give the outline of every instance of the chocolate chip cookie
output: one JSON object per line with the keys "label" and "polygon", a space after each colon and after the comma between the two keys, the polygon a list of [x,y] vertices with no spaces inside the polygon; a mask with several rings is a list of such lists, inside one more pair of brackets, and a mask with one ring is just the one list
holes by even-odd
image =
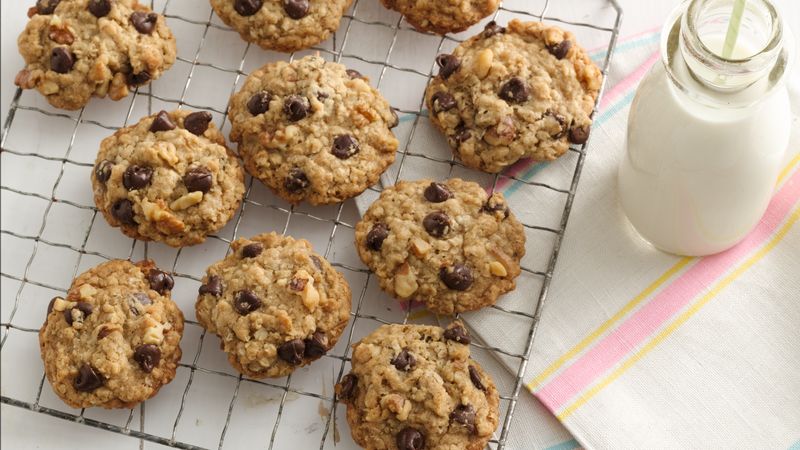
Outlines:
{"label": "chocolate chip cookie", "polygon": [[353,346],[352,370],[336,387],[337,398],[347,405],[347,418],[354,441],[366,449],[431,450],[479,450],[484,448],[498,424],[499,410],[499,396],[493,381],[470,356],[470,337],[461,323],[455,322],[446,329],[432,326],[414,325],[384,325]]}
{"label": "chocolate chip cookie", "polygon": [[496,193],[490,196],[478,184],[460,179],[451,179],[443,182],[421,181],[403,181],[383,191],[378,200],[372,204],[355,228],[356,246],[362,261],[377,275],[382,289],[399,299],[424,302],[431,311],[442,314],[450,314],[478,309],[496,303],[497,297],[515,288],[515,279],[520,273],[520,261],[525,252],[525,234],[522,226],[510,212],[502,194]]}
{"label": "chocolate chip cookie", "polygon": [[232,254],[208,268],[196,302],[196,315],[201,325],[220,337],[223,350],[228,354],[229,362],[241,373],[252,378],[281,377],[321,357],[336,344],[349,319],[351,304],[351,291],[345,279],[323,258],[314,252],[308,241],[270,233],[232,242]]}
{"label": "chocolate chip cookie", "polygon": [[169,296],[175,282],[170,275],[161,271],[149,260],[134,263],[124,260],[111,260],[90,269],[74,280],[66,296],[53,298],[48,305],[46,319],[39,333],[40,348],[47,378],[56,394],[73,409],[100,406],[106,408],[129,408],[156,395],[160,388],[174,378],[181,355],[180,343],[184,326],[183,314]]}
{"label": "chocolate chip cookie", "polygon": [[483,32],[459,45],[452,54],[440,54],[436,60],[440,70],[425,92],[430,120],[445,134],[452,149],[466,166],[495,174],[524,157],[544,161],[556,159],[566,151],[570,144],[582,144],[587,141],[592,120],[591,113],[602,82],[602,73],[582,48],[578,46],[572,33],[544,23],[512,20],[506,29],[493,22],[488,24]]}
{"label": "chocolate chip cookie", "polygon": [[162,111],[142,119],[135,125],[118,130],[114,135],[103,140],[91,176],[95,203],[110,225],[121,229],[124,234],[135,239],[160,241],[175,247],[197,244],[204,241],[208,235],[221,229],[230,219],[239,206],[244,193],[243,170],[240,161],[226,146],[224,138],[214,124],[210,113],[179,110],[171,112]]}
{"label": "chocolate chip cookie", "polygon": [[265,49],[287,52],[292,52],[313,46],[325,40],[338,29],[341,18],[353,0],[211,0],[211,4],[216,14],[228,25],[238,32],[245,41],[254,43]]}
{"label": "chocolate chip cookie", "polygon": [[27,65],[18,73],[14,83],[25,89],[36,89],[55,107],[72,110],[85,106],[91,97],[108,97],[118,100],[128,95],[132,88],[146,84],[158,78],[174,63],[176,56],[175,40],[163,17],[134,0],[39,0],[27,11],[30,19],[18,40],[18,48]]}
{"label": "chocolate chip cookie", "polygon": [[397,116],[377,90],[370,86],[367,79],[358,72],[316,56],[309,56],[292,62],[281,61],[267,64],[249,76],[241,90],[232,97],[229,110],[232,127],[230,138],[239,144],[238,149],[249,173],[260,180],[286,201],[297,203],[304,200],[312,204],[336,203],[355,196],[377,182],[380,176],[394,160],[398,142],[390,129],[398,124]]}
{"label": "chocolate chip cookie", "polygon": [[402,14],[409,23],[417,29],[424,32],[432,32],[440,34],[455,33],[463,31],[496,11],[501,0],[381,0],[382,4],[387,8],[397,11]]}

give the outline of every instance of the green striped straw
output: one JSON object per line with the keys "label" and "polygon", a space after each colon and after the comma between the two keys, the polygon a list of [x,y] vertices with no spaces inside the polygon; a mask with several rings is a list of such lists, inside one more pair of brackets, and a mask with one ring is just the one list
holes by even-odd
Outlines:
{"label": "green striped straw", "polygon": [[735,0],[723,47],[722,57],[726,59],[730,59],[737,40],[743,14],[746,2],[746,0]]}

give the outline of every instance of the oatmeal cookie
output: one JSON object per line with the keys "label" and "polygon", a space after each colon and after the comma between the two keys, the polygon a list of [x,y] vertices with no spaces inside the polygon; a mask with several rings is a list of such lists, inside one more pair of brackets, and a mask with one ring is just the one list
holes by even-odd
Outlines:
{"label": "oatmeal cookie", "polygon": [[184,326],[183,314],[169,296],[174,283],[170,275],[157,269],[151,260],[134,263],[124,260],[112,260],[99,265],[76,277],[65,298],[57,297],[50,301],[45,321],[39,333],[40,348],[47,378],[56,394],[70,407],[79,408],[98,406],[106,408],[129,408],[156,395],[160,388],[174,378],[181,355],[180,343]]}
{"label": "oatmeal cookie", "polygon": [[144,85],[158,78],[174,63],[176,56],[175,40],[163,17],[134,0],[38,0],[28,13],[30,19],[18,39],[18,48],[27,65],[16,76],[15,83],[25,89],[37,89],[54,107],[71,110],[79,109],[87,104],[91,96],[102,97],[108,96],[114,100],[118,100],[128,95],[132,87]]}
{"label": "oatmeal cookie", "polygon": [[363,262],[377,275],[382,289],[399,299],[422,301],[432,311],[442,314],[450,314],[478,309],[496,303],[497,297],[515,288],[515,279],[520,273],[520,261],[525,252],[525,234],[522,226],[510,211],[501,193],[490,196],[478,184],[460,179],[451,179],[444,182],[420,181],[403,181],[383,191],[378,200],[373,203],[356,226],[356,247]]}
{"label": "oatmeal cookie", "polygon": [[292,52],[311,47],[325,40],[338,29],[341,18],[353,0],[211,0],[211,4],[216,14],[229,26],[238,32],[245,41],[254,43],[265,49],[286,52]]}
{"label": "oatmeal cookie", "polygon": [[135,239],[160,241],[175,247],[197,244],[204,241],[206,237],[224,227],[238,208],[244,193],[243,170],[239,159],[226,147],[224,138],[214,124],[210,113],[177,110],[172,112],[163,111],[140,120],[137,124],[119,130],[112,136],[103,140],[91,176],[95,203],[110,225],[120,228],[124,234]]}
{"label": "oatmeal cookie", "polygon": [[316,56],[309,56],[292,62],[281,61],[267,64],[249,76],[241,90],[232,97],[229,110],[232,127],[230,138],[239,144],[238,149],[249,173],[260,180],[286,201],[297,203],[304,200],[312,204],[336,203],[355,196],[377,182],[380,176],[394,160],[398,142],[391,130],[398,122],[397,116],[379,92],[370,86],[367,79],[358,72]]}
{"label": "oatmeal cookie", "polygon": [[500,4],[500,0],[380,0],[385,7],[401,13],[410,24],[420,31],[442,34],[462,32],[477,22],[495,12]]}
{"label": "oatmeal cookie", "polygon": [[525,157],[540,161],[554,160],[566,152],[570,144],[582,144],[587,141],[592,121],[591,113],[602,82],[601,71],[577,43],[573,34],[554,26],[541,23],[512,20],[506,28],[490,22],[482,33],[460,44],[452,54],[441,54],[435,59],[441,70],[426,90],[426,101],[431,121],[445,134],[452,149],[465,165],[485,172],[496,173]]}
{"label": "oatmeal cookie", "polygon": [[384,325],[353,346],[352,372],[344,376],[336,388],[337,398],[347,405],[347,418],[354,441],[368,450],[420,450],[479,450],[484,448],[499,423],[499,395],[493,381],[470,356],[470,337],[461,323],[455,322],[446,329],[432,326],[414,325]]}
{"label": "oatmeal cookie", "polygon": [[309,241],[269,233],[233,242],[231,255],[207,268],[196,304],[196,315],[201,325],[221,338],[221,348],[228,354],[229,362],[241,373],[252,378],[281,377],[321,357],[336,344],[349,319],[351,304],[351,291],[345,279],[324,258],[313,252]]}

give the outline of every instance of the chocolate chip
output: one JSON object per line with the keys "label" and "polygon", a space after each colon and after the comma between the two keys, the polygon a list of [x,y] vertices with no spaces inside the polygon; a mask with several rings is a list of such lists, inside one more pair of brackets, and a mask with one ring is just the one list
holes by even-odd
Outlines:
{"label": "chocolate chip", "polygon": [[95,176],[98,181],[102,183],[106,182],[110,178],[113,165],[109,160],[103,160],[98,163],[95,167]]}
{"label": "chocolate chip", "polygon": [[446,185],[436,182],[431,182],[431,184],[426,188],[424,192],[424,196],[429,202],[436,203],[440,203],[445,201],[451,198],[452,194],[449,190]]}
{"label": "chocolate chip", "polygon": [[502,86],[499,92],[499,97],[510,103],[522,103],[528,100],[530,96],[530,89],[525,81],[518,77],[513,77],[505,83]]}
{"label": "chocolate chip", "polygon": [[308,114],[310,106],[308,99],[299,95],[294,95],[287,97],[284,103],[284,112],[290,121],[295,122],[305,118]]}
{"label": "chocolate chip", "polygon": [[348,69],[347,68],[346,73],[350,79],[363,79],[365,78],[363,74],[362,75],[359,71],[352,69]]}
{"label": "chocolate chip", "polygon": [[331,151],[333,155],[340,159],[348,159],[360,151],[359,143],[350,135],[339,135],[334,139]]}
{"label": "chocolate chip", "polygon": [[434,211],[425,216],[423,220],[423,225],[428,234],[434,237],[441,238],[449,232],[451,224],[449,216],[442,211]]}
{"label": "chocolate chip", "polygon": [[155,28],[159,16],[153,12],[134,11],[130,16],[130,20],[134,27],[139,33],[146,34],[151,34]]}
{"label": "chocolate chip", "polygon": [[204,111],[200,112],[195,112],[188,115],[184,120],[184,128],[191,133],[195,135],[200,136],[207,130],[212,119],[212,115],[207,112]]}
{"label": "chocolate chip", "polygon": [[37,0],[36,5],[36,9],[38,14],[47,15],[52,14],[57,6],[61,0]]}
{"label": "chocolate chip", "polygon": [[311,337],[304,340],[304,345],[305,347],[304,354],[306,358],[317,359],[324,355],[327,351],[328,340],[326,334],[321,331],[315,331]]}
{"label": "chocolate chip", "polygon": [[107,327],[103,326],[104,327],[100,327],[99,332],[98,330],[97,340],[101,340],[108,336],[109,335],[114,331],[111,327]]}
{"label": "chocolate chip", "polygon": [[308,281],[308,280],[301,278],[293,278],[289,283],[288,288],[294,291],[303,291]]}
{"label": "chocolate chip", "polygon": [[449,267],[444,267],[440,269],[440,278],[448,288],[455,290],[462,291],[469,289],[473,281],[473,277],[470,269],[465,264],[457,263]]}
{"label": "chocolate chip", "polygon": [[308,14],[309,6],[309,0],[284,0],[284,9],[288,16],[293,19],[298,20],[304,17]]}
{"label": "chocolate chip", "polygon": [[475,387],[480,390],[486,391],[486,388],[482,382],[482,378],[480,374],[477,369],[473,366],[469,366],[468,370],[470,379]]}
{"label": "chocolate chip", "polygon": [[74,388],[78,391],[85,392],[90,392],[102,386],[104,382],[98,371],[88,364],[83,364],[79,369],[78,374],[74,380],[73,383]]}
{"label": "chocolate chip", "polygon": [[259,297],[253,292],[249,290],[240,290],[234,297],[233,305],[235,310],[241,315],[246,315],[258,309],[262,303]]}
{"label": "chocolate chip", "polygon": [[257,242],[246,245],[242,249],[242,258],[253,258],[261,254],[264,248],[262,243]]}
{"label": "chocolate chip", "polygon": [[278,357],[290,364],[295,365],[302,363],[305,350],[305,345],[303,341],[299,339],[295,339],[284,343],[278,348]]}
{"label": "chocolate chip", "polygon": [[112,204],[111,214],[113,217],[123,224],[128,225],[136,225],[134,218],[134,214],[133,205],[131,201],[127,199],[121,199]]}
{"label": "chocolate chip", "polygon": [[455,132],[453,136],[454,141],[458,144],[462,143],[470,139],[471,135],[469,128],[467,128],[465,124],[462,123],[456,127]]}
{"label": "chocolate chip", "polygon": [[507,218],[510,212],[508,207],[501,199],[499,195],[494,195],[487,200],[487,202],[481,207],[481,212],[492,214],[496,212],[503,212],[504,217]]}
{"label": "chocolate chip", "polygon": [[356,393],[357,385],[357,380],[356,376],[351,373],[349,373],[342,378],[339,384],[339,391],[336,397],[340,400],[350,400],[354,398]]}
{"label": "chocolate chip", "polygon": [[239,15],[244,16],[251,16],[255,14],[259,11],[262,6],[263,2],[262,0],[235,0],[234,4],[234,8]]}
{"label": "chocolate chip", "polygon": [[195,167],[187,170],[187,171],[183,177],[184,184],[188,192],[193,192],[198,191],[206,193],[210,190],[213,184],[213,177],[210,171],[205,167]]}
{"label": "chocolate chip", "polygon": [[143,292],[137,292],[128,297],[127,301],[130,311],[133,316],[137,316],[141,314],[140,310],[144,309],[141,305],[148,305],[152,303],[152,302],[147,294]]}
{"label": "chocolate chip", "polygon": [[67,47],[56,47],[51,50],[50,65],[52,71],[62,74],[68,73],[72,68],[74,64],[74,57]]}
{"label": "chocolate chip", "polygon": [[133,165],[127,168],[123,175],[123,186],[128,190],[134,190],[141,189],[149,185],[151,181],[153,171],[150,167]]}
{"label": "chocolate chip", "polygon": [[161,351],[156,345],[150,344],[147,344],[137,347],[133,355],[133,358],[144,372],[149,373],[159,364],[161,357]]}
{"label": "chocolate chip", "polygon": [[452,55],[448,54],[441,54],[436,57],[436,64],[440,67],[439,76],[446,80],[456,71],[460,68],[461,64],[460,60],[456,57]]}
{"label": "chocolate chip", "polygon": [[329,94],[325,92],[321,91],[316,94],[319,101],[323,101],[328,98],[329,98]]}
{"label": "chocolate chip", "polygon": [[570,129],[568,135],[568,139],[571,143],[580,145],[585,143],[588,140],[590,132],[590,126],[584,126],[582,127],[575,127]]}
{"label": "chocolate chip", "polygon": [[395,366],[397,370],[404,371],[408,371],[413,369],[416,365],[416,359],[407,349],[403,349],[396,357],[391,360],[391,364]]}
{"label": "chocolate chip", "polygon": [[110,0],[89,0],[88,9],[92,15],[93,15],[97,18],[105,17],[109,14],[112,6]]}
{"label": "chocolate chip", "polygon": [[174,280],[172,276],[158,269],[151,269],[147,276],[148,281],[151,289],[163,295],[172,290],[174,286]]}
{"label": "chocolate chip", "polygon": [[128,85],[133,86],[139,86],[144,84],[151,80],[151,75],[146,69],[138,73],[129,73],[127,77],[127,81]]}
{"label": "chocolate chip", "polygon": [[564,58],[567,54],[572,45],[572,42],[564,38],[560,43],[546,46],[547,50],[554,56],[559,60]]}
{"label": "chocolate chip", "polygon": [[445,340],[449,340],[457,342],[466,345],[470,344],[471,340],[466,329],[460,325],[456,325],[449,328],[444,331],[443,336]]}
{"label": "chocolate chip", "polygon": [[434,111],[437,112],[448,111],[456,106],[456,101],[454,97],[450,94],[446,92],[436,92],[431,99],[433,106]]}
{"label": "chocolate chip", "polygon": [[315,266],[319,271],[323,271],[323,265],[319,257],[315,256],[316,255],[311,255],[310,258]]}
{"label": "chocolate chip", "polygon": [[54,305],[55,301],[60,298],[58,297],[53,297],[48,304],[47,309],[47,315],[48,315],[52,312]]}
{"label": "chocolate chip", "polygon": [[452,422],[463,425],[470,434],[475,432],[475,423],[476,413],[474,407],[471,405],[458,405],[451,413],[449,417]]}
{"label": "chocolate chip", "polygon": [[176,125],[172,121],[169,115],[166,111],[162,110],[157,114],[152,123],[150,127],[149,131],[154,132],[167,131],[175,129]]}
{"label": "chocolate chip", "polygon": [[502,34],[506,32],[506,28],[499,25],[494,21],[490,21],[485,27],[484,31],[482,33],[484,39],[488,38],[498,34]]}
{"label": "chocolate chip", "polygon": [[292,168],[284,182],[284,186],[288,191],[292,193],[296,193],[308,187],[310,183],[305,173],[302,169],[298,168]]}
{"label": "chocolate chip", "polygon": [[366,239],[366,246],[370,249],[376,251],[380,250],[384,241],[388,237],[389,231],[388,225],[378,222],[380,223],[376,223],[368,233]]}
{"label": "chocolate chip", "polygon": [[389,124],[389,128],[392,129],[397,127],[398,126],[400,122],[399,117],[397,113],[394,108],[390,108],[390,111],[393,117],[393,120],[391,124]]}
{"label": "chocolate chip", "polygon": [[270,103],[272,99],[272,95],[267,92],[260,92],[255,94],[248,100],[247,105],[248,111],[254,116],[262,114],[268,111]]}
{"label": "chocolate chip", "polygon": [[93,306],[91,304],[84,302],[77,302],[75,306],[72,308],[64,310],[64,316],[66,321],[69,325],[73,325],[74,317],[72,313],[72,309],[76,309],[80,312],[80,316],[85,320],[88,316],[92,314],[93,310]]}
{"label": "chocolate chip", "polygon": [[198,291],[200,295],[209,294],[213,296],[218,297],[222,294],[223,289],[221,279],[218,275],[212,275],[208,277],[206,284],[201,285]]}
{"label": "chocolate chip", "polygon": [[396,436],[396,445],[399,450],[423,450],[425,447],[425,437],[419,430],[409,427],[407,427],[400,431]]}

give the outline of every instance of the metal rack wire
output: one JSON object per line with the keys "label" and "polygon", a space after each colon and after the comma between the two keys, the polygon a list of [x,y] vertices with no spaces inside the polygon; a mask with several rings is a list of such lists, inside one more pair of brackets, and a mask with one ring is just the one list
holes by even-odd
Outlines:
{"label": "metal rack wire", "polygon": [[[71,158],[79,125],[92,124],[112,132],[118,128],[84,117],[84,109],[75,116],[22,104],[23,90],[17,90],[2,130],[0,145],[2,153],[60,163],[59,173],[49,196],[4,185],[0,189],[47,202],[41,225],[34,234],[25,234],[6,229],[0,230],[2,235],[32,242],[32,250],[21,276],[1,271],[4,281],[13,280],[20,283],[7,322],[1,323],[0,352],[4,351],[11,329],[20,332],[35,340],[38,330],[15,324],[14,319],[19,307],[23,288],[27,284],[63,292],[63,288],[29,278],[29,271],[41,244],[76,252],[78,256],[72,271],[73,279],[77,274],[83,257],[89,255],[112,260],[112,255],[86,249],[99,211],[94,206],[56,197],[67,166],[91,167],[91,165]],[[33,403],[2,395],[1,402],[58,418],[140,439],[140,448],[148,441],[176,448],[203,448],[175,438],[196,372],[211,374],[235,380],[235,389],[228,405],[225,423],[219,435],[218,448],[223,448],[242,382],[247,382],[280,390],[281,394],[275,421],[265,446],[275,449],[276,438],[289,394],[316,399],[327,404],[330,412],[325,421],[319,448],[324,448],[334,442],[331,431],[337,404],[334,394],[325,395],[293,387],[291,374],[284,382],[252,380],[199,365],[205,334],[203,329],[191,363],[179,363],[189,373],[170,435],[145,432],[145,403],[139,407],[139,430],[134,424],[136,409],[131,409],[124,426],[86,417],[83,410],[75,414],[39,404],[46,379],[42,373]],[[586,145],[569,149],[578,156],[568,190],[527,179],[505,172],[494,176],[490,186],[493,192],[502,178],[520,184],[523,189],[544,189],[566,197],[558,228],[524,222],[526,229],[552,234],[554,239],[545,270],[523,267],[523,275],[541,278],[541,288],[530,311],[515,310],[497,305],[492,307],[498,311],[525,319],[529,327],[524,351],[516,352],[475,342],[471,345],[514,362],[515,378],[512,389],[501,393],[501,404],[505,406],[503,423],[488,446],[503,449],[506,445],[531,348],[553,274],[586,154]],[[433,61],[427,72],[392,63],[391,57],[401,31],[414,31],[401,18],[392,24],[358,18],[359,5],[369,0],[355,0],[350,13],[345,15],[346,25],[332,39],[332,49],[320,48],[316,49],[325,56],[336,61],[346,58],[381,66],[376,86],[381,87],[388,69],[420,75],[429,82],[435,71]],[[131,95],[124,125],[130,124],[136,101],[146,100],[148,114],[152,113],[154,100],[189,108],[213,111],[221,115],[223,126],[227,118],[226,110],[188,102],[187,95],[197,68],[204,67],[236,75],[231,95],[242,77],[248,75],[243,71],[250,45],[246,46],[237,68],[225,67],[200,59],[210,28],[230,29],[213,22],[211,14],[204,22],[170,13],[170,5],[181,0],[166,0],[161,12],[171,21],[178,21],[205,27],[192,59],[178,56],[178,60],[191,65],[179,99],[154,94],[151,85]],[[18,111],[28,111],[74,122],[69,144],[63,158],[6,147],[6,142]],[[343,220],[343,212],[347,203],[338,205],[334,217],[324,217],[277,203],[262,203],[252,198],[253,180],[249,178],[245,200],[235,219],[231,237],[217,235],[211,237],[228,245],[237,237],[245,212],[254,209],[270,210],[285,215],[282,233],[286,233],[293,217],[303,216],[313,221],[331,224],[331,230],[324,253],[328,259],[337,233],[353,233],[354,225]],[[79,246],[45,239],[43,235],[51,208],[58,203],[89,212],[92,218]],[[606,0],[615,12],[612,28],[546,16],[551,1],[544,0],[542,10],[535,12],[501,7],[495,15],[504,12],[537,20],[556,22],[568,27],[588,28],[608,34],[606,55],[601,68],[605,76],[615,46],[623,13],[616,0]],[[345,52],[353,23],[387,28],[393,34],[385,59],[378,61]],[[424,102],[422,98],[414,110],[398,109],[399,114],[411,116],[412,123],[408,137],[399,150],[396,180],[404,178],[403,167],[411,157],[449,165],[449,174],[462,164],[453,158],[444,159],[409,149],[418,125],[425,116]],[[371,276],[367,268],[331,261],[340,270],[361,274],[366,278],[362,287],[352,286],[358,296],[351,314],[351,326],[343,338],[348,350],[353,339],[356,322],[368,320],[388,324],[390,319],[365,312],[363,306]],[[339,364],[334,381],[338,382],[345,372],[350,359],[346,350],[341,355],[327,354]],[[177,250],[171,269],[174,277],[199,281],[203,273],[182,273],[176,269],[181,250]],[[458,38],[437,36],[439,54],[447,43],[458,43]],[[132,241],[128,258],[134,258],[137,242]],[[148,251],[148,243],[138,243],[146,256]],[[200,327],[196,322],[187,320],[188,327]],[[401,320],[409,321],[410,308]],[[379,193],[380,185],[369,189]],[[595,106],[596,113],[603,88]]]}

